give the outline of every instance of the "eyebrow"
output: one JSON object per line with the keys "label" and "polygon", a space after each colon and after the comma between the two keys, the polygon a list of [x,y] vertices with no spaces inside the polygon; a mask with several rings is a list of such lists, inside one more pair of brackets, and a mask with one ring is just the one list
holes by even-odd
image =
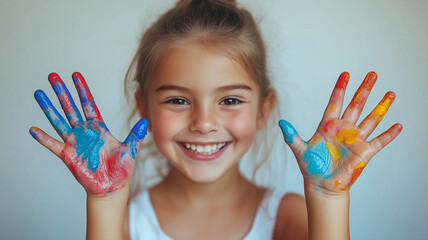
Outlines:
{"label": "eyebrow", "polygon": [[[235,85],[230,85],[218,87],[215,91],[216,92],[222,92],[234,90],[246,90],[251,91],[252,89],[251,87],[245,84],[233,84]],[[181,91],[186,92],[190,92],[190,89],[189,89],[185,87],[174,85],[162,85],[156,89],[156,92],[171,90]]]}

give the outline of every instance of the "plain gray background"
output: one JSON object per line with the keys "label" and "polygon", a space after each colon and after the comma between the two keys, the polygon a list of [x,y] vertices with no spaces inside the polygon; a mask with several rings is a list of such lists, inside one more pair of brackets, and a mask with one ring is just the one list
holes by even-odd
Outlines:
{"label": "plain gray background", "polygon": [[[427,150],[428,50],[428,0],[320,1],[241,0],[241,4],[251,10],[260,23],[268,48],[270,72],[281,98],[282,117],[292,122],[303,138],[308,139],[316,128],[335,82],[341,71],[350,71],[351,77],[345,101],[348,102],[367,72],[373,70],[378,73],[379,79],[367,103],[363,116],[369,113],[387,91],[392,89],[397,95],[396,101],[373,135],[377,135],[396,122],[403,123],[403,133],[385,149],[375,156],[351,190],[351,235],[353,239],[425,239],[428,234]],[[0,239],[83,239],[85,235],[85,192],[61,161],[31,138],[27,130],[34,125],[59,138],[32,97],[35,89],[43,89],[58,107],[57,101],[47,80],[47,75],[55,70],[69,86],[73,96],[77,96],[70,77],[74,71],[80,71],[86,78],[108,127],[118,139],[124,139],[129,130],[125,123],[129,112],[123,93],[123,80],[126,70],[135,51],[143,28],[148,26],[161,13],[174,4],[173,0],[155,1],[49,1],[0,0],[0,62],[1,84],[0,101],[1,105],[0,172]],[[303,193],[302,179],[294,159],[287,148],[286,155],[289,160],[284,171],[285,180],[275,183],[278,187]],[[275,159],[283,162],[284,156]]]}

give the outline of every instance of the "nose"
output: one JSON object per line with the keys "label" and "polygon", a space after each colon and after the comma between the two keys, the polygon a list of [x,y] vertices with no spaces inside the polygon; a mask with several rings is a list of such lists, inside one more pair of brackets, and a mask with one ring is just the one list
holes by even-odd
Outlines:
{"label": "nose", "polygon": [[218,132],[219,128],[218,114],[214,106],[197,106],[192,113],[192,121],[189,127],[191,132],[198,132],[205,135],[214,132]]}

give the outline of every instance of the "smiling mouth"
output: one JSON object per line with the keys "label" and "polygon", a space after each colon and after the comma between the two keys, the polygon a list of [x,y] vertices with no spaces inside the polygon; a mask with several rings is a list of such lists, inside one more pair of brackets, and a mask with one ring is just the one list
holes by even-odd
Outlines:
{"label": "smiling mouth", "polygon": [[189,143],[181,143],[184,148],[194,153],[204,155],[210,155],[215,153],[219,151],[228,143],[224,142],[221,142],[223,143],[210,144],[204,145]]}

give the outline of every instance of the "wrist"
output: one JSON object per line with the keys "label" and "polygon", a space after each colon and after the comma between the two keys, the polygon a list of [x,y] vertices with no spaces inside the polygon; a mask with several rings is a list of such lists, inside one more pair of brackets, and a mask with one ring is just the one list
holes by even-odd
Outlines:
{"label": "wrist", "polygon": [[129,187],[127,184],[125,187],[116,191],[109,193],[105,196],[95,196],[88,193],[87,198],[87,239],[122,239],[124,234],[124,228],[129,192]]}
{"label": "wrist", "polygon": [[344,191],[331,191],[320,186],[316,185],[312,183],[306,183],[305,181],[304,186],[305,196],[310,197],[315,197],[321,200],[327,201],[331,200],[332,201],[349,200],[349,192],[348,190]]}
{"label": "wrist", "polygon": [[88,192],[87,193],[87,199],[88,201],[97,202],[116,201],[120,200],[121,199],[128,199],[130,188],[129,183],[123,187],[123,188],[115,190],[114,192],[109,192],[104,195],[95,195]]}
{"label": "wrist", "polygon": [[308,213],[308,217],[309,239],[313,240],[316,239],[349,239],[349,191],[337,192],[333,192],[312,184],[305,183],[305,196]]}

